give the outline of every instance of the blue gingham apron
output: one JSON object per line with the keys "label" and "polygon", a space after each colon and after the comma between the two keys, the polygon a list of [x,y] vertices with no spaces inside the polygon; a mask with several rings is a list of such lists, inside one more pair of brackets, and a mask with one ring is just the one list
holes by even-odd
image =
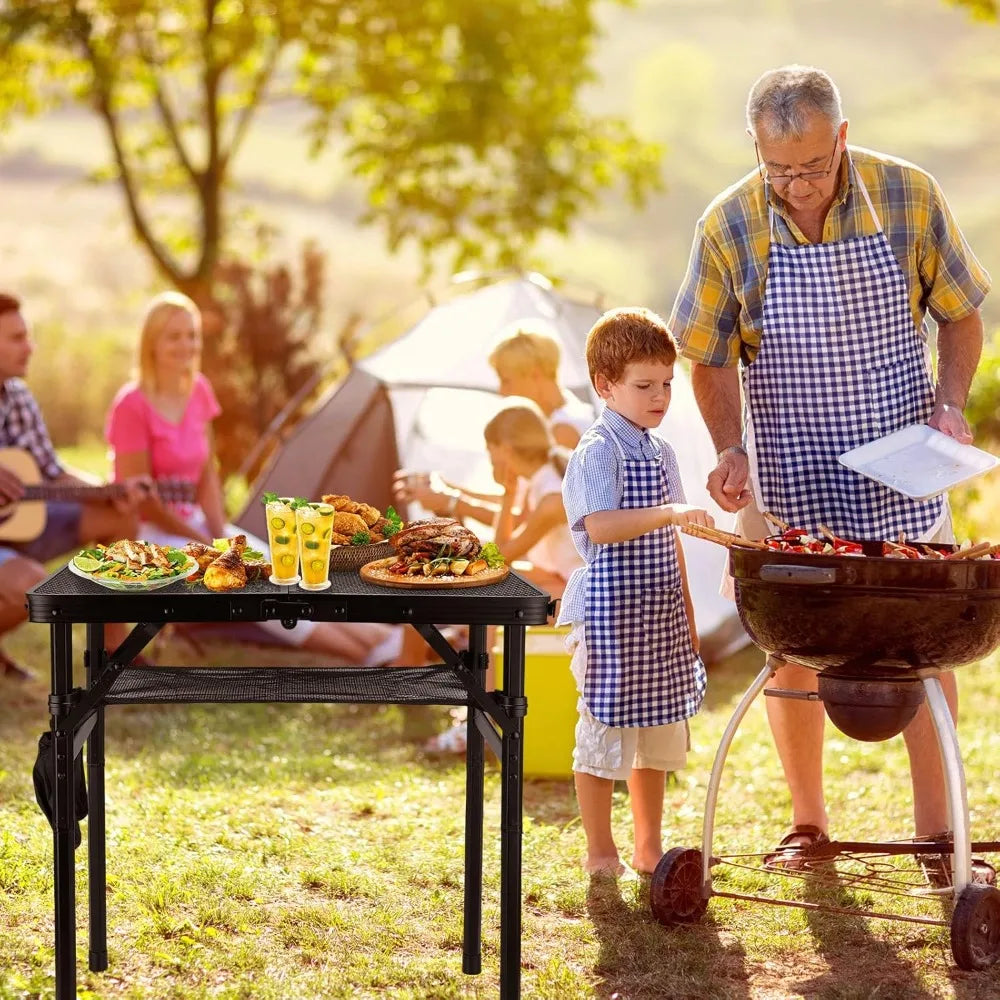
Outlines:
{"label": "blue gingham apron", "polygon": [[[603,724],[618,727],[652,727],[682,721],[697,714],[706,689],[705,667],[692,646],[678,560],[675,528],[667,526],[624,542],[601,545],[587,572],[585,631],[588,657],[583,696],[589,710]],[[651,459],[629,459],[612,429],[602,427],[619,452],[623,480],[622,509],[644,508],[670,502],[667,479],[659,453]]]}
{"label": "blue gingham apron", "polygon": [[775,212],[769,207],[770,242],[760,350],[743,372],[748,412],[748,449],[755,495],[760,510],[773,512],[788,523],[817,532],[821,521],[839,534],[853,538],[894,539],[901,530],[911,540],[928,536],[944,516],[944,497],[914,501],[839,465],[837,455],[913,423],[927,422],[935,401],[927,349],[912,319],[907,283],[864,186],[855,172],[854,184],[868,205],[878,233],[834,242],[788,246],[775,241]]}

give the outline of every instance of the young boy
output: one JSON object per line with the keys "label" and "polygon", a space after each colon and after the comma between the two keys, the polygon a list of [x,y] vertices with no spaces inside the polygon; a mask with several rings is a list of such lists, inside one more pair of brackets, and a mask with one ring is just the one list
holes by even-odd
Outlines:
{"label": "young boy", "polygon": [[706,685],[676,525],[714,523],[707,511],[685,504],[673,448],[650,430],[660,425],[669,404],[676,345],[662,318],[647,309],[625,308],[604,313],[587,335],[586,354],[591,380],[607,406],[573,451],[563,484],[563,499],[575,543],[586,565],[573,573],[563,597],[558,624],[571,624],[572,668],[581,695],[574,753],[575,784],[587,845],[586,872],[625,872],[611,830],[612,785],[617,778],[628,780],[634,827],[633,869],[652,873],[662,854],[661,828],[665,773],[685,765],[688,741],[686,720],[699,711]]}

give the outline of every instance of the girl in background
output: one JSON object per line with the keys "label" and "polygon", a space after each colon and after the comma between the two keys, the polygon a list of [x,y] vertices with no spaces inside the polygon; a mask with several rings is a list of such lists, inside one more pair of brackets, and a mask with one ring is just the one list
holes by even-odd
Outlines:
{"label": "girl in background", "polygon": [[[195,485],[195,503],[165,503],[154,494],[140,506],[139,538],[162,545],[181,546],[192,540],[211,545],[213,539],[245,533],[250,547],[266,552],[267,544],[227,521],[215,458],[211,422],[222,412],[209,381],[200,370],[202,341],[200,310],[190,298],[174,291],[157,295],[148,306],[139,342],[137,379],[120,388],[108,414],[105,435],[113,454],[115,480],[122,480],[138,475],[185,480]],[[292,631],[273,621],[259,624],[277,644],[292,645],[354,664],[385,662],[399,651],[400,630],[382,624],[299,622]]]}
{"label": "girl in background", "polygon": [[[554,598],[560,598],[573,571],[584,564],[572,541],[561,494],[562,481],[570,453],[555,443],[544,414],[539,406],[530,399],[515,396],[507,399],[483,430],[495,481],[505,490],[494,520],[494,540],[509,563],[519,561],[518,573]],[[433,737],[424,747],[430,753],[461,754],[466,750],[466,722],[460,719],[447,730]],[[493,690],[496,684],[492,656],[486,673],[486,690]],[[487,649],[492,650],[495,644],[495,627],[487,629]],[[518,497],[524,497],[523,510],[517,507]]]}

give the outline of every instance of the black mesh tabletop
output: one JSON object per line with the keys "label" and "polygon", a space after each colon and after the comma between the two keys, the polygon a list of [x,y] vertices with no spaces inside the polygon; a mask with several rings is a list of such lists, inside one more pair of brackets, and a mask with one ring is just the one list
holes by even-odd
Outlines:
{"label": "black mesh tabletop", "polygon": [[264,621],[268,620],[365,621],[426,624],[545,624],[549,611],[550,597],[512,572],[503,581],[482,587],[407,589],[381,587],[361,579],[356,572],[332,572],[332,585],[327,591],[309,592],[297,587],[278,587],[266,581],[255,581],[239,591],[224,593],[211,592],[201,584],[177,583],[152,592],[120,593],[74,575],[64,566],[27,593],[30,620],[37,622],[77,622]]}

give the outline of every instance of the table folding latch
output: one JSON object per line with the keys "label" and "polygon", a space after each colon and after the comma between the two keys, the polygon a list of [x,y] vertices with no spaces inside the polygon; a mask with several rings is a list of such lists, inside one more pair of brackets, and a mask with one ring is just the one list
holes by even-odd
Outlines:
{"label": "table folding latch", "polygon": [[58,718],[64,717],[69,714],[82,697],[83,692],[81,688],[75,688],[64,694],[50,694],[48,700],[49,711],[51,716]]}
{"label": "table folding latch", "polygon": [[528,699],[524,696],[509,696],[505,695],[500,692],[496,692],[494,696],[496,700],[503,709],[506,715],[511,718],[522,718],[526,716],[528,708]]}
{"label": "table folding latch", "polygon": [[312,620],[314,613],[314,606],[306,601],[291,599],[266,599],[262,602],[261,609],[263,620],[280,620],[283,626],[288,629],[293,629],[299,620]]}

